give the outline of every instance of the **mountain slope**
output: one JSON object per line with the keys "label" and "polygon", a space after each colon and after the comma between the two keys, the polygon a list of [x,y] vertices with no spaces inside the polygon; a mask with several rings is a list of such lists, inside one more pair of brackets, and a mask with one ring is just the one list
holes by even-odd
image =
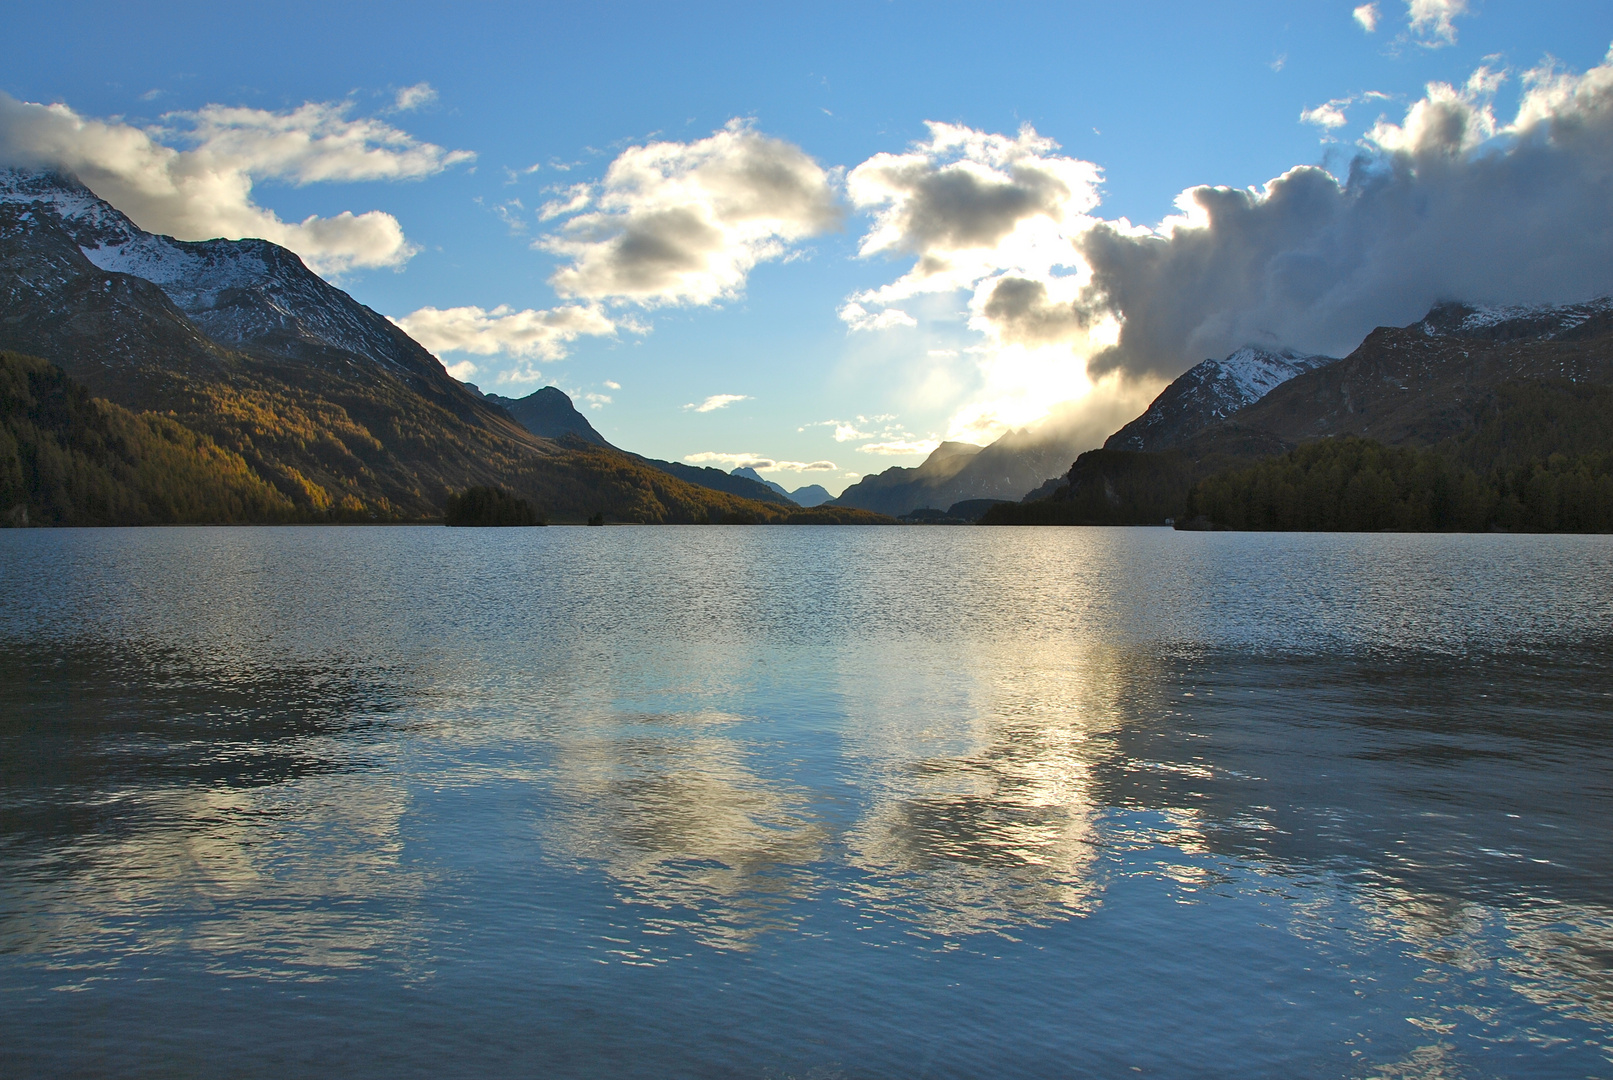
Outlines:
{"label": "mountain slope", "polygon": [[233,454],[290,502],[299,521],[336,515],[387,520],[436,517],[451,492],[472,486],[505,486],[532,500],[552,521],[577,520],[602,512],[614,520],[705,521],[726,516],[774,520],[778,510],[681,481],[611,448],[534,436],[496,403],[466,389],[430,354],[389,321],[314,275],[289,251],[260,240],[185,242],[145,233],[74,179],[58,174],[0,170],[0,346],[50,359],[94,394],[130,409],[160,412]]}
{"label": "mountain slope", "polygon": [[1291,350],[1271,351],[1248,345],[1221,360],[1206,359],[1168,385],[1143,414],[1112,435],[1102,446],[1107,450],[1158,451],[1178,447],[1199,432],[1258,401],[1277,386],[1305,372],[1334,363],[1334,357],[1301,355]]}
{"label": "mountain slope", "polygon": [[[599,447],[615,450],[592,426],[567,395],[557,387],[549,386],[517,400],[497,395],[483,395],[484,399],[501,407],[528,432],[541,438],[560,440],[574,438]],[[794,502],[763,481],[726,473],[718,469],[647,458],[621,451],[634,460],[662,471],[686,483],[702,488],[764,503],[794,506]]]}
{"label": "mountain slope", "polygon": [[1075,456],[1093,444],[1080,435],[1043,431],[1009,431],[985,448],[957,442],[944,442],[917,468],[895,467],[865,478],[846,489],[834,503],[864,507],[897,516],[922,508],[944,509],[964,500],[1016,500],[1068,470]]}
{"label": "mountain slope", "polygon": [[543,438],[558,439],[573,435],[589,443],[604,446],[610,445],[593,427],[584,415],[576,409],[570,397],[556,387],[548,386],[522,398],[514,399],[494,394],[484,394],[485,399],[500,406],[528,431]]}
{"label": "mountain slope", "polygon": [[126,525],[160,523],[288,521],[295,514],[292,503],[253,472],[244,460],[165,416],[135,414],[90,395],[55,366],[37,358],[0,352],[0,523],[11,525]]}
{"label": "mountain slope", "polygon": [[1186,516],[1197,527],[1274,530],[1543,531],[1613,532],[1613,387],[1544,379],[1502,383],[1478,411],[1472,428],[1436,447],[1392,446],[1351,435],[1316,440],[1248,466],[1221,471],[1200,481],[1188,496]]}
{"label": "mountain slope", "polygon": [[731,476],[752,481],[763,485],[776,494],[793,502],[790,492],[781,485],[777,483],[764,478],[752,468],[747,466],[741,466],[730,471]]}
{"label": "mountain slope", "polygon": [[716,468],[690,465],[684,463],[645,458],[633,455],[636,459],[665,472],[687,483],[711,490],[774,506],[793,507],[797,505],[787,497],[779,494],[763,482],[728,473]]}
{"label": "mountain slope", "polygon": [[1221,454],[1249,457],[1260,452],[1284,452],[1301,442],[1320,437],[1354,434],[1392,445],[1433,445],[1470,427],[1476,407],[1504,381],[1558,379],[1582,383],[1613,384],[1613,297],[1584,303],[1522,308],[1480,308],[1457,304],[1436,305],[1423,320],[1405,328],[1378,327],[1346,358],[1288,381],[1245,410],[1187,441],[1182,447],[1195,458]]}
{"label": "mountain slope", "polygon": [[957,442],[943,442],[916,468],[895,466],[878,474],[866,476],[857,483],[846,488],[831,505],[856,507],[896,516],[930,504],[935,492],[957,476],[982,449],[976,445]]}
{"label": "mountain slope", "polygon": [[831,501],[834,497],[828,490],[817,484],[805,485],[793,490],[787,490],[782,485],[763,479],[752,467],[738,467],[730,474],[759,482],[799,506],[808,507],[818,506]]}
{"label": "mountain slope", "polygon": [[811,484],[793,490],[788,493],[788,497],[797,504],[804,507],[815,507],[832,501],[834,497],[826,488],[817,484]]}

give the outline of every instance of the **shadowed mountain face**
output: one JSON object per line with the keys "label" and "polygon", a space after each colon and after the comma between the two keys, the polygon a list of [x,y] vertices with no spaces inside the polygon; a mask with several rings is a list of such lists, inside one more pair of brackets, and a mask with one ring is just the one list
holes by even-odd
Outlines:
{"label": "shadowed mountain face", "polygon": [[1140,417],[1123,427],[1104,443],[1104,450],[1165,451],[1180,445],[1199,432],[1259,400],[1277,386],[1298,375],[1335,362],[1333,357],[1300,355],[1288,349],[1274,352],[1248,345],[1222,360],[1206,359],[1170,384]]}
{"label": "shadowed mountain face", "polygon": [[956,477],[983,448],[972,444],[955,442],[943,442],[917,468],[893,467],[878,474],[867,476],[857,483],[846,488],[835,501],[835,505],[857,507],[897,516],[931,504],[935,493]]}
{"label": "shadowed mountain face", "polygon": [[1394,445],[1430,446],[1471,428],[1478,407],[1505,382],[1552,379],[1581,383],[1613,384],[1613,297],[1578,304],[1520,308],[1479,308],[1450,303],[1435,307],[1422,321],[1404,328],[1379,327],[1345,359],[1291,379],[1252,405],[1182,445],[1194,459],[1226,453],[1244,457],[1287,450],[1301,442],[1325,436],[1352,434]]}
{"label": "shadowed mountain face", "polygon": [[791,493],[781,485],[765,479],[751,467],[739,467],[732,470],[729,475],[749,480],[762,484],[777,494],[786,498],[791,498]]}
{"label": "shadowed mountain face", "polygon": [[558,439],[571,435],[593,444],[603,446],[610,445],[592,426],[584,415],[575,408],[569,396],[556,387],[548,386],[518,400],[493,394],[484,395],[485,399],[500,406],[528,431],[543,438]]}
{"label": "shadowed mountain face", "polygon": [[829,491],[820,485],[812,484],[795,489],[789,493],[789,497],[799,505],[806,507],[814,507],[832,501],[834,497]]}
{"label": "shadowed mountain face", "polygon": [[261,240],[185,242],[146,233],[74,179],[53,173],[0,169],[0,347],[48,359],[95,395],[127,408],[161,413],[239,458],[290,503],[292,521],[330,517],[406,519],[439,515],[450,492],[473,486],[502,486],[515,491],[557,522],[603,514],[607,520],[666,522],[738,519],[774,520],[777,509],[685,482],[572,430],[563,442],[533,435],[495,402],[465,388],[432,355],[386,319],[311,273],[294,253]]}
{"label": "shadowed mountain face", "polygon": [[807,485],[790,491],[775,482],[766,480],[751,467],[740,467],[732,470],[731,476],[741,477],[761,483],[778,494],[803,507],[814,507],[830,501],[835,497],[824,488],[818,484]]}
{"label": "shadowed mountain face", "polygon": [[893,467],[847,488],[836,501],[836,505],[857,506],[899,516],[921,508],[945,509],[966,500],[1016,500],[1068,470],[1075,457],[1093,443],[1080,441],[1079,437],[1028,431],[1010,431],[985,448],[963,443],[943,442],[919,468]]}
{"label": "shadowed mountain face", "polygon": [[[1287,452],[1304,443],[1329,437],[1357,436],[1395,447],[1434,447],[1479,475],[1560,454],[1595,455],[1613,452],[1607,432],[1584,420],[1577,399],[1613,384],[1613,297],[1557,306],[1486,308],[1443,303],[1410,327],[1375,329],[1350,356],[1294,375],[1221,420],[1150,452],[1116,448],[1128,432],[1150,437],[1141,417],[1109,440],[1104,449],[1082,455],[1058,487],[1020,508],[997,508],[985,520],[1003,523],[1160,523],[1185,511],[1189,489],[1203,477]],[[1154,403],[1191,398],[1194,369]]]}
{"label": "shadowed mountain face", "polygon": [[[615,450],[593,427],[565,393],[556,387],[548,386],[517,400],[497,395],[483,395],[484,399],[501,407],[531,434],[547,439],[578,439],[593,445]],[[634,460],[698,487],[765,503],[790,506],[797,505],[785,493],[757,477],[752,479],[737,472],[731,475],[718,469],[648,458],[628,453]]]}
{"label": "shadowed mountain face", "polygon": [[685,463],[644,458],[639,459],[690,484],[767,504],[792,508],[798,505],[787,495],[781,494],[766,482],[728,473],[713,467],[693,466]]}

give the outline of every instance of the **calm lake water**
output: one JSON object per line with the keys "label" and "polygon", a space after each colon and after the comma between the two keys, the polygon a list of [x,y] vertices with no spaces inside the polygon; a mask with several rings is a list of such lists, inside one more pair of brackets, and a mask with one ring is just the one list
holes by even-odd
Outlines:
{"label": "calm lake water", "polygon": [[332,527],[0,531],[0,1076],[292,1077],[1613,1077],[1613,537],[1179,534],[1160,529],[664,528],[476,530]]}

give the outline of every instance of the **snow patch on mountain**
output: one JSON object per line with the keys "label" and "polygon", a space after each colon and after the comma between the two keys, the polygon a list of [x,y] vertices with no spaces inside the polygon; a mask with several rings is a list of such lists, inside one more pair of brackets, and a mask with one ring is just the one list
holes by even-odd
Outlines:
{"label": "snow patch on mountain", "polygon": [[1231,388],[1244,406],[1263,397],[1278,385],[1297,375],[1330,362],[1334,358],[1322,356],[1308,356],[1286,349],[1274,352],[1253,346],[1245,346],[1219,361],[1207,360],[1198,366],[1214,373],[1213,378]]}
{"label": "snow patch on mountain", "polygon": [[1541,304],[1533,305],[1485,306],[1450,303],[1435,305],[1421,323],[1422,332],[1428,336],[1453,336],[1511,340],[1525,338],[1551,339],[1570,333],[1592,319],[1613,315],[1613,297],[1603,297],[1583,302],[1561,305]]}
{"label": "snow patch on mountain", "polygon": [[141,234],[141,230],[125,216],[74,179],[55,173],[13,168],[0,169],[0,203],[37,204],[65,225],[81,245],[87,241],[96,245],[124,243]]}
{"label": "snow patch on mountain", "polygon": [[1206,359],[1169,385],[1142,415],[1105,441],[1106,450],[1160,450],[1175,446],[1212,423],[1222,420],[1266,396],[1271,390],[1298,375],[1333,362],[1333,357],[1303,354],[1287,349],[1273,351],[1249,344],[1223,359]]}
{"label": "snow patch on mountain", "polygon": [[401,335],[386,319],[355,301],[308,269],[294,252],[261,239],[184,241],[145,232],[70,175],[17,169],[0,169],[0,202],[29,205],[28,215],[55,221],[99,270],[138,277],[155,284],[212,339],[245,349],[264,344],[283,355],[288,346],[299,348],[306,359],[316,362],[343,362],[330,351],[351,354],[396,369],[420,373],[439,364]]}

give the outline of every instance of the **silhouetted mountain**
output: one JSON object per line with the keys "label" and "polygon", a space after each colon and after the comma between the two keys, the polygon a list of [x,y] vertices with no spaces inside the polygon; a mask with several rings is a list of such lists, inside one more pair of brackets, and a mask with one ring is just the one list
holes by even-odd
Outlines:
{"label": "silhouetted mountain", "polygon": [[610,445],[592,426],[585,416],[575,408],[570,397],[556,387],[548,386],[519,399],[493,394],[483,394],[485,399],[500,406],[528,431],[543,438],[558,439],[571,435],[597,445],[606,446]]}
{"label": "silhouetted mountain", "polygon": [[981,452],[982,448],[973,444],[943,441],[917,468],[893,467],[880,473],[863,477],[859,482],[846,488],[833,504],[843,506],[853,506],[899,517],[917,508],[930,506],[936,492],[959,474],[972,458]]}
{"label": "silhouetted mountain", "polygon": [[786,495],[781,495],[770,486],[763,482],[731,474],[717,468],[694,466],[685,463],[644,458],[638,458],[646,463],[664,471],[688,483],[747,499],[778,506],[794,507],[798,505]]}
{"label": "silhouetted mountain", "polygon": [[775,482],[765,479],[752,468],[747,466],[742,466],[731,470],[730,475],[750,480],[764,485],[777,494],[786,498],[791,498],[791,493],[781,485]]}
{"label": "silhouetted mountain", "polygon": [[806,507],[815,507],[831,501],[835,498],[829,491],[820,485],[812,484],[795,489],[789,493],[789,497],[799,505]]}
{"label": "silhouetted mountain", "polygon": [[835,504],[859,506],[898,516],[920,508],[944,508],[965,500],[1018,500],[1028,492],[1067,471],[1076,454],[1093,445],[1081,437],[1055,429],[1010,431],[986,447],[945,441],[917,468],[894,467],[865,478],[845,490]]}
{"label": "silhouetted mountain", "polygon": [[830,501],[835,497],[820,485],[806,485],[791,491],[776,483],[763,478],[751,467],[742,466],[733,470],[732,475],[754,480],[765,485],[775,492],[787,498],[796,504],[805,507],[817,506]]}

